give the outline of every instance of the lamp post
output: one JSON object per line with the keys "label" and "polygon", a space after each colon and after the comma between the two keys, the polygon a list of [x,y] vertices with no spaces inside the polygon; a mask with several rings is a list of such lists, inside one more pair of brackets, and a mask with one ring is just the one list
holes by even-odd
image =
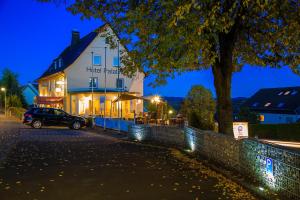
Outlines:
{"label": "lamp post", "polygon": [[161,101],[159,96],[157,95],[153,97],[151,101],[151,102],[156,104],[156,123],[157,125],[158,115],[158,105],[160,102]]}
{"label": "lamp post", "polygon": [[7,107],[6,109],[7,105],[7,101],[6,92],[6,88],[2,87],[1,89],[2,93],[3,91],[5,95],[5,116],[7,116]]}

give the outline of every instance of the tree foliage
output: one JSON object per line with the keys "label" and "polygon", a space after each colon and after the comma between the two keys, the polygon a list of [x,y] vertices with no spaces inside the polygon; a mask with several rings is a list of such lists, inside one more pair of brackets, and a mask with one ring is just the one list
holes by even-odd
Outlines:
{"label": "tree foliage", "polygon": [[[19,107],[26,106],[26,104],[22,91],[22,89],[18,80],[18,75],[7,68],[6,68],[2,71],[2,75],[0,81],[0,86],[5,88],[6,89],[7,99],[7,107],[11,107],[9,106],[15,107]],[[2,105],[4,102],[4,94],[2,94]]]}
{"label": "tree foliage", "polygon": [[127,66],[123,70],[123,74],[133,75],[137,68],[146,74],[156,74],[155,84],[164,84],[167,77],[173,77],[178,73],[202,69],[212,68],[217,98],[217,113],[219,121],[219,131],[232,135],[232,118],[231,83],[232,73],[238,70],[245,64],[276,67],[289,66],[294,72],[299,73],[300,53],[300,22],[300,4],[298,0],[192,0],[188,1],[160,0],[145,1],[141,0],[77,0],[68,4],[68,10],[74,14],[80,14],[82,18],[97,18],[110,23],[114,30],[122,36],[121,42],[125,45],[130,45],[130,52],[122,55],[122,62]]}
{"label": "tree foliage", "polygon": [[188,118],[189,124],[190,125],[194,127],[206,130],[213,130],[214,128],[214,117],[216,105],[211,92],[207,89],[202,86],[198,85],[194,85],[191,89],[185,99],[182,109],[182,113]]}
{"label": "tree foliage", "polygon": [[259,123],[259,118],[257,113],[253,112],[247,107],[242,107],[240,111],[237,116],[238,120],[241,121],[245,121],[250,123],[251,124],[255,124]]}

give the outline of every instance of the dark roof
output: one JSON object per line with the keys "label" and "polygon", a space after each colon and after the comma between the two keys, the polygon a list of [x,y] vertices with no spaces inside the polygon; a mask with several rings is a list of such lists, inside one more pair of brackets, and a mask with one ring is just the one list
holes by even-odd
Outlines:
{"label": "dark roof", "polygon": [[288,114],[295,114],[300,113],[300,87],[285,87],[283,88],[272,88],[262,89],[257,92],[249,99],[243,104],[243,107],[247,107],[251,110],[257,112],[271,113]]}
{"label": "dark roof", "polygon": [[38,83],[31,83],[34,88],[38,91]]}
{"label": "dark roof", "polygon": [[[64,70],[74,62],[82,53],[87,47],[95,38],[98,34],[100,32],[109,24],[104,24],[104,25],[86,35],[87,36],[82,37],[77,44],[73,45],[70,44],[67,48],[65,48],[61,54],[55,59],[54,60],[48,68],[41,76],[39,79],[54,74],[58,72],[62,72]],[[59,62],[60,58],[62,63],[62,67],[56,67],[55,69],[55,61]]]}
{"label": "dark roof", "polygon": [[243,97],[235,97],[237,98],[232,98],[232,103],[233,113],[236,114],[240,112],[240,109],[243,104],[247,101],[247,98]]}

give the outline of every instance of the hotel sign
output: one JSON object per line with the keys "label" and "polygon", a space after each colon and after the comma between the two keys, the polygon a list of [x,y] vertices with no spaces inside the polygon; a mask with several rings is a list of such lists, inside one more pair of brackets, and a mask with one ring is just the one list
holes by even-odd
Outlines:
{"label": "hotel sign", "polygon": [[233,128],[234,136],[236,139],[247,138],[248,136],[248,123],[246,122],[233,122]]}
{"label": "hotel sign", "polygon": [[118,69],[106,69],[106,70],[103,68],[97,68],[93,67],[95,68],[90,67],[86,67],[86,71],[92,73],[105,73],[105,70],[107,74],[118,74]]}

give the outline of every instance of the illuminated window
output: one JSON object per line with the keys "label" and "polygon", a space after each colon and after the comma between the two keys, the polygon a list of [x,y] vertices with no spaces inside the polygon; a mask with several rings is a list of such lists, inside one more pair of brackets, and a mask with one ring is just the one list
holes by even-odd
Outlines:
{"label": "illuminated window", "polygon": [[269,102],[267,103],[263,106],[267,107],[271,105],[271,103]]}
{"label": "illuminated window", "polygon": [[97,55],[94,55],[93,58],[93,64],[96,65],[101,65],[101,56]]}
{"label": "illuminated window", "polygon": [[98,78],[96,77],[90,77],[89,82],[89,87],[92,88],[97,88],[98,86]]}
{"label": "illuminated window", "polygon": [[287,91],[283,94],[286,95],[290,94],[290,91]]}
{"label": "illuminated window", "polygon": [[116,87],[119,88],[124,88],[124,79],[122,78],[120,78],[116,80]]}
{"label": "illuminated window", "polygon": [[277,94],[279,95],[279,96],[283,94],[283,92],[281,92]]}
{"label": "illuminated window", "polygon": [[114,67],[118,67],[119,65],[119,58],[118,57],[114,57],[113,60],[113,65]]}

